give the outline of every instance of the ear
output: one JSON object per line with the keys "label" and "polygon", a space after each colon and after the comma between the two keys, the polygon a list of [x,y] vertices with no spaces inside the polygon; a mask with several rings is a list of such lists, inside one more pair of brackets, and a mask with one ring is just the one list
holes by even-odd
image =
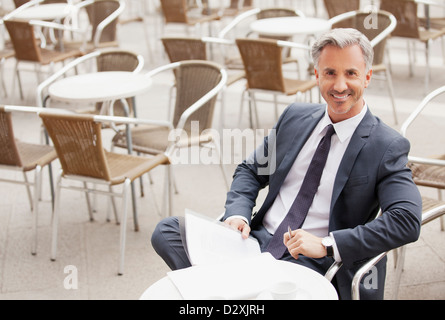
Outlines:
{"label": "ear", "polygon": [[366,75],[365,78],[365,87],[366,89],[369,85],[370,84],[373,72],[372,68],[370,68],[370,69]]}
{"label": "ear", "polygon": [[317,83],[318,86],[319,83],[319,75],[318,71],[314,66],[314,72]]}

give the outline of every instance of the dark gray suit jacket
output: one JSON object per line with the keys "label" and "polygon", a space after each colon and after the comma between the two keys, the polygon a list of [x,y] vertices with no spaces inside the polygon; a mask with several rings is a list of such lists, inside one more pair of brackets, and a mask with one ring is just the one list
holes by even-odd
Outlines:
{"label": "dark gray suit jacket", "polygon": [[[340,298],[350,300],[352,278],[363,262],[381,253],[417,240],[420,233],[422,201],[418,189],[412,180],[411,171],[406,167],[407,157],[410,147],[408,140],[382,122],[368,110],[352,137],[335,178],[329,222],[329,231],[333,233],[343,264],[335,279]],[[319,121],[323,117],[326,106],[315,104],[293,104],[285,110],[274,128],[276,133],[266,138],[263,144],[247,159],[237,167],[232,185],[227,197],[225,218],[235,215],[243,215],[250,223],[253,230],[261,224],[265,214],[273,203],[282,184],[302,147]],[[386,258],[378,264],[372,276],[373,283],[361,287],[361,298],[382,299],[386,272]],[[298,261],[324,274],[328,266],[334,261],[330,258],[314,259],[302,257]],[[269,190],[263,205],[252,217],[252,213],[259,191],[268,186]],[[380,208],[383,214],[379,218],[374,219]]]}

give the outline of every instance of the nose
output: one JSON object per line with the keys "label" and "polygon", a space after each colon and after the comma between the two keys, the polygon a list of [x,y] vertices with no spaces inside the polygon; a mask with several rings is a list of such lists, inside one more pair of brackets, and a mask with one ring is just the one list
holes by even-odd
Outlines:
{"label": "nose", "polygon": [[342,75],[338,75],[335,80],[334,84],[333,89],[334,90],[337,92],[341,93],[347,90],[348,88],[347,82],[345,77]]}

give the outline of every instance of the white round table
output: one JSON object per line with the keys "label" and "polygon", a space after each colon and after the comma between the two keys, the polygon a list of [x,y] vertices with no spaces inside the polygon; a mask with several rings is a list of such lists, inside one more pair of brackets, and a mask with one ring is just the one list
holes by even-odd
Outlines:
{"label": "white round table", "polygon": [[49,96],[53,99],[66,102],[78,102],[82,103],[107,102],[123,99],[135,96],[149,89],[152,83],[151,78],[143,74],[123,71],[108,71],[106,72],[95,72],[72,76],[59,80],[50,85],[48,89]]}
{"label": "white round table", "polygon": [[14,18],[17,18],[27,20],[50,20],[48,21],[60,20],[68,16],[76,7],[72,5],[65,3],[51,3],[49,4],[43,4],[29,7],[23,10],[14,15]]}
{"label": "white round table", "polygon": [[331,27],[331,23],[327,20],[318,18],[286,17],[278,17],[276,18],[271,18],[256,20],[250,24],[250,29],[255,32],[264,36],[279,37],[291,37],[297,35],[316,35],[328,31]]}
{"label": "white round table", "polygon": [[[293,281],[297,284],[299,289],[296,298],[298,300],[338,300],[338,296],[334,287],[325,277],[309,268],[294,263],[283,261],[276,261],[289,278],[289,280]],[[168,276],[166,276],[155,283],[145,290],[143,294],[140,296],[140,300],[183,300],[182,296]],[[273,298],[268,291],[264,291],[257,296],[257,299],[264,300],[269,300]]]}

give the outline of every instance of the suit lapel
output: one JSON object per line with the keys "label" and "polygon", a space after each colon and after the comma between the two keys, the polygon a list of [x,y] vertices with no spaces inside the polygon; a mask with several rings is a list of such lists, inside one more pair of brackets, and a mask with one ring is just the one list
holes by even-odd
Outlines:
{"label": "suit lapel", "polygon": [[293,137],[289,137],[290,142],[288,145],[287,151],[278,166],[273,178],[270,182],[268,194],[259,213],[265,213],[272,204],[278,194],[279,190],[292,166],[294,163],[297,156],[310,135],[324,114],[326,108],[319,109],[307,117],[302,119],[300,123],[295,125],[300,126],[304,130],[297,130]]}
{"label": "suit lapel", "polygon": [[346,150],[341,162],[335,179],[333,192],[331,204],[331,213],[334,206],[341,192],[345,186],[348,180],[351,171],[355,163],[356,158],[363,147],[367,142],[369,136],[375,124],[375,118],[372,114],[369,109],[361,122],[352,136],[349,144]]}

